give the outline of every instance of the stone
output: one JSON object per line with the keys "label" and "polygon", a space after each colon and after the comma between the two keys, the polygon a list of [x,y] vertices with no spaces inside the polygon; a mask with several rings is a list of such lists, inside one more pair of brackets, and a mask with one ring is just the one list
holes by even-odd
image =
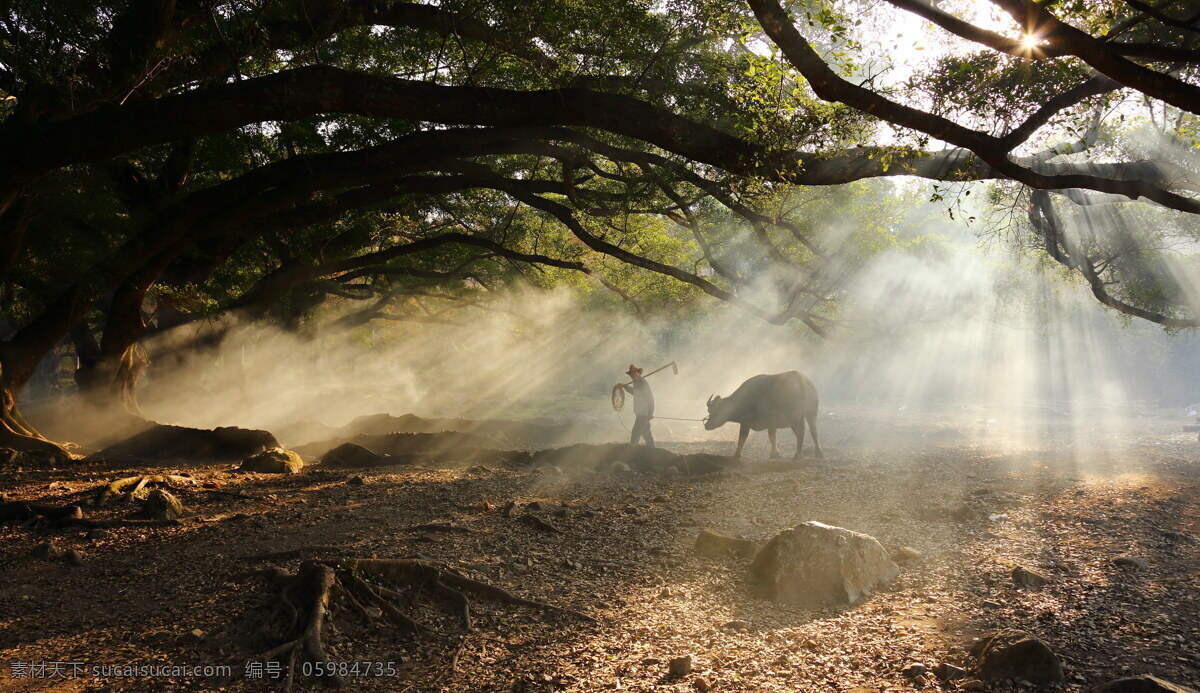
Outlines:
{"label": "stone", "polygon": [[1090,689],[1090,693],[1197,693],[1195,688],[1175,683],[1150,675],[1123,678],[1095,686]]}
{"label": "stone", "polygon": [[112,534],[108,531],[101,528],[92,528],[87,531],[85,538],[92,541],[109,538]]}
{"label": "stone", "polygon": [[982,607],[986,609],[992,610],[1001,608],[1003,605],[998,602],[988,600],[984,600],[981,604]]}
{"label": "stone", "polygon": [[700,693],[706,693],[711,690],[711,686],[703,677],[698,677],[691,682],[693,688]]}
{"label": "stone", "polygon": [[1113,560],[1114,565],[1119,567],[1128,568],[1136,570],[1144,570],[1149,568],[1149,561],[1143,557],[1121,556]]}
{"label": "stone", "polygon": [[527,510],[543,512],[556,512],[562,509],[558,506],[544,501],[535,501],[526,505]]}
{"label": "stone", "polygon": [[1022,679],[1038,685],[1065,681],[1064,673],[1058,658],[1046,644],[1028,633],[1013,629],[1005,629],[984,636],[971,647],[970,653],[977,661],[977,676],[985,680],[1010,679]]}
{"label": "stone", "polygon": [[759,551],[759,545],[751,540],[724,535],[710,530],[703,530],[698,536],[693,549],[695,554],[703,556],[723,557],[732,553],[744,558],[752,558]]}
{"label": "stone", "polygon": [[948,663],[940,663],[932,670],[934,675],[941,681],[950,681],[965,678],[968,672],[964,669]]}
{"label": "stone", "polygon": [[345,483],[352,486],[361,486],[365,485],[366,481],[362,476],[358,475],[353,475],[348,477]]}
{"label": "stone", "polygon": [[750,623],[744,620],[731,620],[722,625],[722,629],[725,630],[744,631],[748,631],[751,627]]}
{"label": "stone", "polygon": [[43,560],[57,560],[63,557],[65,553],[64,549],[53,542],[47,541],[39,544],[32,550],[32,557]]}
{"label": "stone", "polygon": [[300,472],[304,466],[304,462],[296,452],[279,448],[274,448],[250,456],[244,459],[239,467],[234,471],[271,474],[295,474]]}
{"label": "stone", "polygon": [[619,460],[612,463],[609,469],[610,473],[617,474],[626,474],[632,472],[632,468],[624,462]]}
{"label": "stone", "polygon": [[905,546],[898,549],[893,556],[893,560],[897,562],[909,562],[918,561],[924,558],[922,553],[910,547]]}
{"label": "stone", "polygon": [[161,489],[154,489],[147,497],[143,504],[141,512],[143,516],[153,520],[174,520],[182,516],[184,509],[183,505],[173,494]]}
{"label": "stone", "polygon": [[963,691],[973,692],[986,691],[987,686],[983,681],[976,679],[969,679],[964,681],[959,685],[959,689]]}
{"label": "stone", "polygon": [[668,661],[668,676],[672,678],[679,678],[685,676],[691,672],[693,667],[692,657],[689,655],[681,657],[674,658]]}
{"label": "stone", "polygon": [[[380,455],[363,446],[347,442],[326,452],[320,459],[322,465],[334,467],[372,467],[383,466],[389,463],[389,457],[385,455]],[[400,459],[394,462],[399,463]]]}
{"label": "stone", "polygon": [[1048,582],[1048,578],[1037,572],[1017,565],[1012,571],[1011,575],[1013,583],[1018,587],[1039,587],[1044,585]]}
{"label": "stone", "polygon": [[905,666],[901,671],[902,675],[906,678],[913,680],[917,679],[925,674],[928,668],[923,664],[917,663],[912,663]]}
{"label": "stone", "polygon": [[878,541],[868,535],[818,522],[807,522],[775,535],[757,555],[750,568],[750,581],[764,589],[768,597],[779,602],[815,606],[858,603],[876,586],[894,579],[899,571]]}
{"label": "stone", "polygon": [[84,565],[84,557],[83,553],[75,549],[71,549],[66,552],[66,559],[69,564],[73,566],[80,566]]}

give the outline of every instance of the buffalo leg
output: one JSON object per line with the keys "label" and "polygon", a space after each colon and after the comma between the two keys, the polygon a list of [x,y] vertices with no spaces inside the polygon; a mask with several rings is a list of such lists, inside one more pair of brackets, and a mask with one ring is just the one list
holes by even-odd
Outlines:
{"label": "buffalo leg", "polygon": [[811,431],[815,449],[814,457],[817,459],[823,459],[824,456],[819,444],[816,422],[816,415],[815,413],[807,417],[808,425]]}
{"label": "buffalo leg", "polygon": [[793,458],[795,460],[800,460],[803,456],[803,446],[805,434],[805,426],[804,419],[800,419],[791,427],[796,437],[796,449]]}
{"label": "buffalo leg", "polygon": [[741,424],[739,432],[737,447],[733,458],[740,458],[745,443],[748,437],[750,430],[749,424]]}
{"label": "buffalo leg", "polygon": [[771,447],[769,459],[778,459],[780,456],[777,446],[777,442],[776,433],[777,429],[773,428],[768,428],[768,435]]}

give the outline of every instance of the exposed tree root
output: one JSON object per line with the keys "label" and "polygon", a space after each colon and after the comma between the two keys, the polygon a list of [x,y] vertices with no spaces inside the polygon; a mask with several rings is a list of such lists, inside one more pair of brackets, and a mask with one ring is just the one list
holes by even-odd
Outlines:
{"label": "exposed tree root", "polygon": [[59,528],[63,527],[98,528],[181,526],[180,520],[138,520],[124,519],[92,520],[84,518],[82,509],[77,505],[56,506],[27,502],[0,503],[0,522],[32,522],[41,527]]}
{"label": "exposed tree root", "polygon": [[135,499],[137,493],[149,484],[159,484],[174,489],[173,483],[185,483],[190,480],[185,477],[172,475],[138,475],[115,480],[104,486],[100,487],[96,499],[96,506],[102,506],[118,498],[125,502]]}
{"label": "exposed tree root", "polygon": [[[365,623],[382,618],[409,636],[441,632],[423,624],[399,606],[412,601],[411,596],[399,590],[422,591],[446,603],[457,615],[465,632],[459,639],[450,662],[450,670],[455,671],[466,642],[466,634],[474,630],[470,595],[508,604],[530,607],[593,622],[593,618],[575,610],[517,596],[500,587],[465,577],[441,565],[414,559],[345,559],[337,561],[305,560],[294,575],[277,568],[259,571],[251,574],[266,578],[278,591],[274,607],[259,630],[278,644],[250,659],[254,661],[286,661],[288,668],[288,689],[297,676],[297,662],[324,662],[351,659],[327,655],[324,639],[324,624],[333,620],[343,608]],[[315,677],[333,687],[342,687],[348,682],[331,671]]]}
{"label": "exposed tree root", "polygon": [[76,505],[56,506],[30,502],[14,501],[10,502],[0,503],[0,522],[24,521],[39,517],[55,520],[70,517],[82,517],[82,509]]}

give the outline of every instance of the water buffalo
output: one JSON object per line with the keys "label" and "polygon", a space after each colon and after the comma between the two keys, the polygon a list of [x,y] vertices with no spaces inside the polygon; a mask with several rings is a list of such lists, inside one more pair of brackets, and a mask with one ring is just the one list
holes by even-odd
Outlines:
{"label": "water buffalo", "polygon": [[711,396],[707,404],[710,413],[704,428],[714,430],[731,421],[740,423],[740,429],[735,457],[739,457],[750,431],[767,429],[771,445],[771,459],[780,457],[776,443],[776,428],[790,427],[795,434],[797,443],[794,459],[801,459],[805,432],[805,420],[811,428],[816,458],[824,458],[819,444],[816,423],[818,393],[813,383],[796,370],[783,373],[753,376],[747,380],[728,397]]}

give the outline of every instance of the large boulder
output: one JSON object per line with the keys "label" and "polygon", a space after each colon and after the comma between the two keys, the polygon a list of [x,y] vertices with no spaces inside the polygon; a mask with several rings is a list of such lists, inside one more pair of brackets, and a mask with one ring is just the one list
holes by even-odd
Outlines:
{"label": "large boulder", "polygon": [[900,572],[880,543],[871,536],[817,522],[807,522],[775,535],[759,552],[750,568],[750,581],[761,587],[768,597],[780,602],[816,606],[831,604],[855,604],[877,585],[892,580]]}
{"label": "large boulder", "polygon": [[1064,673],[1058,658],[1046,644],[1028,633],[1013,629],[1005,629],[984,636],[971,647],[970,654],[977,659],[977,676],[986,680],[1011,679],[1022,679],[1038,685],[1065,681]]}
{"label": "large boulder", "polygon": [[240,467],[235,471],[274,474],[292,474],[299,473],[305,464],[298,454],[292,451],[280,448],[276,448],[258,453],[243,460]]}
{"label": "large boulder", "polygon": [[1177,684],[1149,675],[1124,678],[1098,685],[1090,689],[1090,693],[1197,693],[1196,689],[1183,685]]}

